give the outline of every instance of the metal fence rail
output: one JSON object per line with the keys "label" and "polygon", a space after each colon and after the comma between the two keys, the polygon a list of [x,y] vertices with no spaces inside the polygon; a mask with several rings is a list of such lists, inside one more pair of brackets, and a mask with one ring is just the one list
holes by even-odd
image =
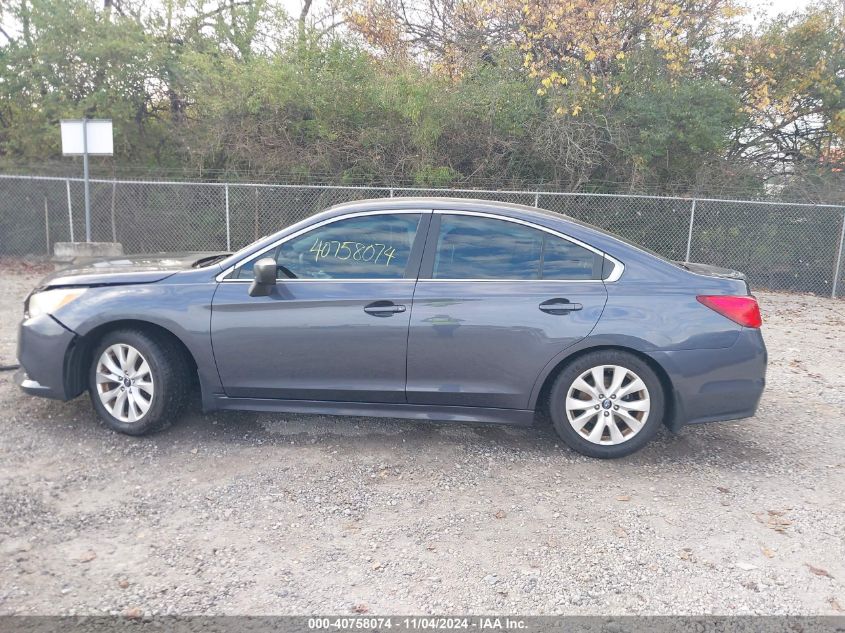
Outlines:
{"label": "metal fence rail", "polygon": [[[815,293],[835,297],[845,295],[845,206],[716,199],[556,192],[220,183],[114,180],[91,180],[92,240],[122,242],[127,253],[147,253],[172,250],[233,250],[336,203],[369,198],[412,196],[472,197],[514,202],[550,210],[588,222],[673,259],[695,261],[743,270],[754,287]],[[82,179],[0,175],[0,256],[51,253],[54,242],[80,240],[85,233],[83,184]]]}

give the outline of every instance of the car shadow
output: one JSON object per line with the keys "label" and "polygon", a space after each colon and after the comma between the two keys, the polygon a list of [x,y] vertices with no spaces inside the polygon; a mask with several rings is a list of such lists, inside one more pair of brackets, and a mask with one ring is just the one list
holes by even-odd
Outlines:
{"label": "car shadow", "polygon": [[[380,449],[404,450],[442,445],[462,446],[479,450],[490,449],[547,457],[563,456],[592,461],[567,447],[546,419],[538,415],[529,427],[478,423],[418,421],[404,419],[298,414],[217,411],[189,414],[177,424],[157,434],[162,439],[167,437],[246,445],[259,443],[263,446],[301,444],[337,446],[340,442],[352,450],[365,451],[377,441]],[[663,428],[643,450],[612,462],[632,464],[686,464],[722,468],[763,462],[770,463],[780,458],[782,446],[768,447],[759,443],[757,435],[744,432],[741,425],[757,424],[763,421],[752,419],[739,422],[726,422],[685,427],[675,434]]]}
{"label": "car shadow", "polygon": [[[438,447],[504,452],[518,459],[529,457],[593,461],[569,449],[555,433],[548,421],[539,416],[531,426],[511,426],[475,423],[413,421],[404,419],[229,411],[199,412],[198,398],[191,402],[185,415],[170,426],[151,437],[131,437],[109,430],[96,416],[86,395],[69,402],[42,400],[33,401],[33,418],[40,420],[41,431],[59,439],[72,435],[82,442],[94,444],[108,437],[110,442],[140,443],[154,441],[159,447],[210,444],[234,446],[276,446],[305,445],[343,447],[356,452],[422,450]],[[750,427],[766,422],[758,417],[749,420],[689,426],[674,434],[663,428],[646,447],[634,454],[608,463],[632,466],[645,465],[671,467],[686,465],[694,467],[723,468],[764,463],[773,464],[785,459],[782,445],[769,446],[759,442],[763,434],[753,433]]]}

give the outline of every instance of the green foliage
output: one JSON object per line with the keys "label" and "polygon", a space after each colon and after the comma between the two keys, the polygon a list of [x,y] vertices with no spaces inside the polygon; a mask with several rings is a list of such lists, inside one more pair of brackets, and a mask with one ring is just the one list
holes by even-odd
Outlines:
{"label": "green foliage", "polygon": [[[817,161],[800,167],[801,181],[831,183],[832,164],[843,156],[841,142],[843,60],[832,39],[842,19],[834,5],[818,12],[779,21],[760,34],[744,33],[729,40],[704,42],[710,52],[681,76],[668,68],[665,53],[642,46],[625,56],[612,91],[585,102],[561,84],[553,96],[538,94],[541,80],[526,73],[521,52],[500,43],[455,72],[441,74],[416,59],[378,58],[352,34],[295,28],[273,0],[231,3],[173,0],[150,3],[123,1],[119,12],[93,0],[23,0],[3,6],[0,15],[21,28],[4,40],[0,34],[0,163],[32,166],[60,157],[58,119],[85,116],[113,118],[116,136],[114,164],[126,168],[184,169],[213,178],[236,178],[245,173],[280,180],[387,184],[412,182],[422,186],[475,185],[511,187],[542,183],[555,188],[729,195],[731,186],[758,196],[773,164],[760,158],[760,147],[779,157],[785,143],[762,135],[782,132],[775,123],[766,128],[767,105],[758,94],[765,84],[774,104],[783,109],[792,95],[801,120],[821,121],[798,149]],[[770,57],[780,41],[785,47],[803,77],[791,79],[785,65]],[[766,84],[748,80],[746,70],[765,65]],[[820,64],[816,51],[836,50]],[[800,54],[811,43],[813,55]],[[825,195],[837,195],[828,184]]]}
{"label": "green foliage", "polygon": [[729,87],[711,79],[692,77],[680,82],[673,81],[659,71],[651,74],[648,81],[643,81],[645,73],[637,72],[624,78],[625,86],[616,107],[616,115],[625,133],[625,140],[621,148],[623,164],[640,171],[646,179],[664,189],[679,183],[686,184],[715,158],[724,155],[730,144],[729,132],[741,126],[744,119],[737,96]]}
{"label": "green foliage", "polygon": [[444,188],[448,187],[454,183],[458,178],[460,174],[450,167],[444,166],[439,167],[425,166],[417,171],[414,175],[414,184],[421,187]]}

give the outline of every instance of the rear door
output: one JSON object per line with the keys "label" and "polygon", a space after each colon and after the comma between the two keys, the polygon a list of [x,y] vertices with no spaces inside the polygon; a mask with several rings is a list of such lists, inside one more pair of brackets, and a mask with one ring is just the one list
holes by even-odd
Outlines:
{"label": "rear door", "polygon": [[531,390],[542,369],[561,351],[585,337],[597,323],[608,296],[602,278],[603,255],[540,227],[518,220],[483,213],[441,211],[433,214],[419,279],[415,291],[409,331],[407,381],[408,403],[522,409],[528,408]]}
{"label": "rear door", "polygon": [[412,297],[430,215],[430,211],[378,211],[333,219],[289,237],[276,247],[260,256],[276,258],[278,282],[269,297],[251,297],[248,293],[255,258],[239,267],[231,278],[221,282],[213,300],[211,332],[214,355],[225,392],[229,397],[392,403],[405,403],[407,337]]}

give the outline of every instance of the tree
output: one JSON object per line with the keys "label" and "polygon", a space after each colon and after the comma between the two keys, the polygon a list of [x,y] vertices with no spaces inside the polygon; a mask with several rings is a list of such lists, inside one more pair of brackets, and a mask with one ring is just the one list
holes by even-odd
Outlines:
{"label": "tree", "polygon": [[737,90],[748,118],[747,125],[737,128],[729,154],[732,159],[756,164],[771,178],[791,174],[838,170],[845,166],[843,147],[845,140],[845,7],[833,1],[801,13],[784,16],[764,25],[758,32],[749,30],[724,44],[723,81]]}

